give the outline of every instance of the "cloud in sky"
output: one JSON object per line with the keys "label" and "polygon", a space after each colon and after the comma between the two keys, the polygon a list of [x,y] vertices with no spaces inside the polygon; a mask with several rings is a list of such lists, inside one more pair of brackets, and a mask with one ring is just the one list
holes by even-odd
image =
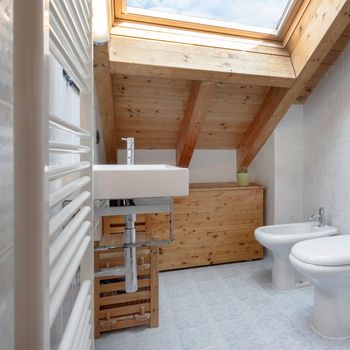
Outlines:
{"label": "cloud in sky", "polygon": [[290,0],[128,0],[128,6],[182,15],[209,19],[226,21],[239,24],[269,28],[276,28],[283,12]]}

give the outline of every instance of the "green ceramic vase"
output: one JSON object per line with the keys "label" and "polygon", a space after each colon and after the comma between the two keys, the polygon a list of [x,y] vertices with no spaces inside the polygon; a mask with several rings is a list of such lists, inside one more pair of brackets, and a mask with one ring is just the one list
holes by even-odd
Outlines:
{"label": "green ceramic vase", "polygon": [[250,174],[248,173],[238,173],[236,174],[237,180],[237,185],[243,187],[249,186],[250,182]]}

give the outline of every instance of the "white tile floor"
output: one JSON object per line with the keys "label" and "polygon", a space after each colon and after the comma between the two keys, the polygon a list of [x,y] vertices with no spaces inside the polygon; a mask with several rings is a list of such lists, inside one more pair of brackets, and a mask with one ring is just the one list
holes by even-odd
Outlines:
{"label": "white tile floor", "polygon": [[271,261],[260,261],[222,265],[162,273],[160,275],[160,327],[155,329],[145,328],[136,328],[102,335],[96,342],[96,350],[237,350],[295,350],[323,349],[336,350],[350,349],[350,340],[332,340],[320,337],[311,328],[313,296],[313,287],[289,291],[278,291],[271,286]]}

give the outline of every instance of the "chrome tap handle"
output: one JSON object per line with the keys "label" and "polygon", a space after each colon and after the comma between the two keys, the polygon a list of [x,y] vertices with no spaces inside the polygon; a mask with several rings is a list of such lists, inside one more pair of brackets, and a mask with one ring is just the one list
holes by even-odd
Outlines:
{"label": "chrome tap handle", "polygon": [[312,221],[317,218],[320,227],[325,226],[325,208],[323,207],[319,207],[318,214],[311,215],[308,219],[308,221]]}
{"label": "chrome tap handle", "polygon": [[313,221],[315,217],[318,217],[318,214],[313,214],[315,215],[312,215],[308,217],[308,221]]}
{"label": "chrome tap handle", "polygon": [[324,226],[325,224],[325,209],[324,207],[320,207],[319,210],[319,224],[320,226]]}

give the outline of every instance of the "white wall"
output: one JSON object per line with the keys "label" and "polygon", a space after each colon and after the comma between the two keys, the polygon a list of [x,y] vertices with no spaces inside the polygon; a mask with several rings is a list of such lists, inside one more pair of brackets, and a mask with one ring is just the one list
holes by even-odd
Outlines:
{"label": "white wall", "polygon": [[302,106],[295,105],[291,107],[267,142],[252,163],[250,167],[250,171],[252,175],[252,180],[266,186],[265,205],[265,221],[266,225],[296,222],[303,220],[303,214],[302,210],[303,204],[303,111]]}
{"label": "white wall", "polygon": [[325,206],[329,223],[339,228],[342,234],[350,234],[350,47],[349,44],[335,64],[313,93],[304,107],[304,202],[303,209],[305,217],[316,211],[319,206]]}
{"label": "white wall", "polygon": [[2,0],[0,3],[0,350],[10,350],[14,349],[14,308],[13,301],[14,289],[13,268],[14,250],[13,246],[14,242],[13,223],[13,85],[12,81],[13,73],[13,43],[12,0]]}
{"label": "white wall", "polygon": [[[232,150],[196,150],[193,155],[190,165],[190,183],[216,182],[224,182],[235,181],[236,163],[236,152]],[[172,165],[176,164],[176,150],[135,150],[135,162],[139,164],[162,163]],[[118,163],[126,163],[126,154],[125,150],[118,150]]]}
{"label": "white wall", "polygon": [[275,223],[275,135],[273,134],[265,144],[254,160],[249,168],[251,175],[251,181],[264,185],[266,187],[265,194],[265,225],[271,225]]}
{"label": "white wall", "polygon": [[[312,94],[304,106],[293,106],[281,122],[268,142],[255,159],[251,167],[251,171],[255,180],[268,186],[266,209],[267,213],[267,223],[280,223],[304,220],[312,214],[316,213],[320,206],[325,207],[328,223],[338,228],[342,234],[350,234],[350,86],[350,46],[348,46]],[[270,168],[274,168],[273,175]]]}
{"label": "white wall", "polygon": [[304,220],[302,208],[303,206],[303,106],[294,105],[289,110],[279,124],[275,132],[275,222],[280,224],[287,223],[296,222]]}

